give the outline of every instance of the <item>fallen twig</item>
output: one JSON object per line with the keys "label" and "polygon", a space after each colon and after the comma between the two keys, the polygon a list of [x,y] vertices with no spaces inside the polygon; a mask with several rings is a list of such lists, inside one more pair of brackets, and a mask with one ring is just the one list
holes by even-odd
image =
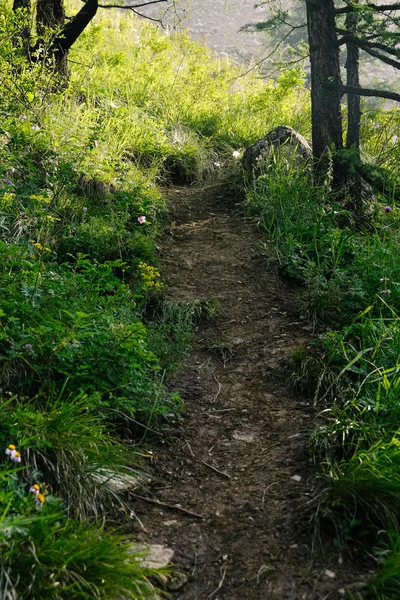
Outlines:
{"label": "fallen twig", "polygon": [[195,518],[204,519],[204,516],[184,508],[176,505],[172,505],[161,501],[142,496],[137,494],[131,493],[130,495],[133,497],[144,501],[150,503],[170,509],[178,511],[193,517]]}
{"label": "fallen twig", "polygon": [[222,385],[218,380],[215,375],[214,373],[213,376],[215,380],[218,385],[218,390],[216,394],[214,396],[212,401],[215,402],[219,396],[222,388]]}
{"label": "fallen twig", "polygon": [[194,458],[195,456],[190,445],[188,441],[185,442],[187,446],[192,457]]}
{"label": "fallen twig", "polygon": [[222,576],[218,586],[207,598],[207,600],[211,600],[219,591],[222,587],[226,574],[227,568],[227,564],[225,564],[222,569]]}
{"label": "fallen twig", "polygon": [[231,479],[230,475],[227,473],[222,471],[208,463],[203,460],[200,462],[206,466],[217,473],[229,479]]}
{"label": "fallen twig", "polygon": [[266,493],[272,486],[277,485],[278,482],[273,482],[264,489],[262,496],[261,509],[264,510],[264,506],[265,498]]}

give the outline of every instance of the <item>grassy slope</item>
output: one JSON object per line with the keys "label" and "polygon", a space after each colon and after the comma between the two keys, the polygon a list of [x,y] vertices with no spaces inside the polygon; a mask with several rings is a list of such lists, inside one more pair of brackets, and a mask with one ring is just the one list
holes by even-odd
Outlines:
{"label": "grassy slope", "polygon": [[[181,35],[167,36],[146,23],[118,15],[99,15],[73,49],[70,87],[58,94],[40,66],[28,70],[21,60],[19,76],[15,77],[16,56],[11,54],[11,16],[6,12],[1,32],[4,45],[0,68],[6,92],[1,99],[0,178],[1,324],[0,355],[2,398],[0,438],[4,448],[13,442],[21,452],[23,471],[5,457],[1,491],[0,543],[3,554],[0,592],[21,595],[36,585],[29,568],[38,555],[43,583],[36,590],[38,598],[54,597],[55,584],[60,597],[115,597],[118,588],[108,586],[104,563],[122,565],[119,578],[126,597],[154,597],[147,571],[115,558],[122,548],[119,536],[101,533],[97,524],[83,530],[72,514],[99,516],[119,502],[106,483],[99,487],[97,475],[112,471],[122,475],[139,460],[135,447],[118,437],[121,414],[147,421],[175,408],[179,400],[166,394],[161,382],[164,369],[175,368],[187,340],[183,334],[200,308],[167,306],[153,248],[167,216],[157,185],[170,179],[191,182],[235,162],[231,155],[281,123],[288,123],[307,136],[309,119],[308,99],[295,72],[283,73],[276,85],[246,76]],[[368,113],[364,123],[365,151],[393,173],[390,179],[382,175],[387,195],[378,199],[372,233],[357,233],[342,224],[349,218],[341,203],[332,196],[329,187],[311,188],[305,174],[279,158],[250,188],[248,195],[250,209],[257,211],[284,268],[307,284],[307,313],[342,328],[323,339],[323,357],[318,361],[299,350],[300,381],[313,380],[327,395],[330,421],[314,433],[313,446],[327,463],[327,492],[317,511],[336,526],[338,541],[365,533],[374,538],[378,529],[387,546],[380,552],[388,561],[371,590],[380,598],[397,598],[398,528],[398,342],[398,221],[395,198],[397,113]],[[42,512],[37,510],[29,486],[36,481],[47,494]],[[157,306],[158,321],[150,323],[146,317]],[[89,550],[83,557],[77,551],[84,541]],[[92,541],[105,540],[101,550]],[[164,358],[174,356],[173,365]]]}
{"label": "grassy slope", "polygon": [[[116,597],[155,598],[157,594],[149,580],[150,571],[139,566],[136,553],[128,557],[122,537],[104,530],[96,521],[122,506],[107,477],[110,472],[120,477],[142,468],[135,444],[118,436],[125,419],[135,418],[146,422],[179,407],[179,398],[166,392],[161,384],[166,370],[175,368],[188,341],[187,332],[202,307],[169,306],[163,297],[163,286],[154,249],[167,215],[157,184],[166,180],[192,181],[219,169],[222,162],[233,162],[232,152],[260,136],[281,121],[305,130],[307,97],[295,73],[285,73],[276,86],[241,74],[183,35],[166,36],[149,24],[116,14],[111,19],[100,15],[83,34],[72,53],[70,87],[57,93],[54,78],[39,64],[29,67],[13,48],[13,31],[20,26],[7,7],[2,6],[0,24],[2,47],[0,70],[4,92],[0,100],[1,121],[0,144],[0,364],[1,408],[0,441],[4,450],[14,444],[22,462],[14,462],[14,449],[3,455],[0,495],[0,596],[12,598],[112,598]],[[39,485],[41,496],[28,491],[33,484]],[[94,519],[82,526],[76,515]],[[157,321],[147,321],[156,306]]]}

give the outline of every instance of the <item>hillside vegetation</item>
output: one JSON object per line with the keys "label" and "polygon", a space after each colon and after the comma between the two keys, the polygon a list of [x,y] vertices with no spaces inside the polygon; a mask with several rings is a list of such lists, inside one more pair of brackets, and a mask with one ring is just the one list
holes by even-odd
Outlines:
{"label": "hillside vegetation", "polygon": [[56,78],[40,64],[29,65],[14,46],[20,22],[3,3],[0,16],[1,55],[0,212],[1,292],[0,296],[1,440],[3,457],[0,497],[1,598],[157,598],[155,572],[140,565],[141,548],[132,551],[130,535],[113,532],[110,525],[117,511],[119,521],[129,518],[114,483],[133,475],[141,482],[148,453],[136,444],[137,428],[141,437],[149,425],[180,408],[180,398],[164,386],[189,342],[195,321],[207,308],[168,302],[157,263],[156,242],[169,218],[158,186],[172,182],[192,182],[219,171],[226,162],[234,163],[233,151],[283,121],[301,129],[307,121],[307,98],[296,72],[284,73],[276,86],[241,75],[238,69],[215,59],[208,50],[191,42],[185,35],[168,36],[147,23],[116,14],[97,19],[80,38],[71,56],[69,88],[58,86]]}
{"label": "hillside vegetation", "polygon": [[[282,151],[266,164],[247,190],[247,206],[251,214],[257,214],[266,236],[265,248],[278,262],[287,275],[301,282],[304,287],[303,306],[304,314],[322,333],[307,347],[300,347],[294,354],[293,384],[314,395],[315,406],[319,412],[319,424],[310,437],[309,448],[316,460],[322,464],[322,486],[307,507],[316,546],[324,532],[328,531],[336,547],[351,549],[357,554],[373,547],[377,563],[384,565],[369,589],[370,596],[384,600],[398,598],[400,593],[399,565],[400,561],[400,446],[399,423],[400,349],[400,220],[398,204],[399,192],[399,111],[378,109],[364,112],[363,156],[366,161],[365,172],[375,185],[375,198],[368,207],[368,226],[360,230],[352,212],[348,210],[346,191],[333,192],[329,176],[323,185],[313,186],[307,168],[297,166]],[[343,151],[343,160],[352,160],[351,152]]]}
{"label": "hillside vegetation", "polygon": [[[20,22],[3,3],[0,12],[0,76],[2,81],[0,139],[0,356],[2,475],[0,486],[0,597],[9,599],[156,598],[165,573],[141,566],[141,548],[131,549],[132,536],[113,531],[110,523],[131,518],[113,484],[133,475],[145,486],[145,462],[151,455],[137,443],[144,431],[181,407],[180,398],[165,385],[186,350],[197,319],[208,310],[206,305],[170,303],[157,264],[157,240],[169,222],[161,187],[172,183],[193,183],[229,169],[242,193],[244,186],[236,156],[245,147],[279,124],[291,125],[307,138],[309,134],[309,96],[296,69],[282,73],[275,83],[247,75],[182,34],[168,36],[150,24],[118,13],[100,15],[79,39],[70,55],[70,84],[61,90],[54,76],[40,64],[28,65],[13,45]],[[376,198],[369,212],[369,229],[357,229],[343,197],[333,194],[329,179],[320,187],[313,187],[307,166],[295,165],[284,152],[267,161],[246,185],[247,211],[258,215],[267,251],[273,254],[288,275],[301,281],[305,289],[304,315],[326,331],[313,346],[296,351],[294,383],[313,392],[322,419],[310,439],[310,450],[322,463],[323,490],[309,504],[316,539],[328,528],[336,545],[378,547],[377,560],[385,564],[369,590],[376,598],[393,599],[399,596],[400,439],[399,434],[400,341],[400,218],[397,206],[399,178],[399,112],[378,108],[365,110],[363,122],[363,152],[370,180],[374,182]]]}

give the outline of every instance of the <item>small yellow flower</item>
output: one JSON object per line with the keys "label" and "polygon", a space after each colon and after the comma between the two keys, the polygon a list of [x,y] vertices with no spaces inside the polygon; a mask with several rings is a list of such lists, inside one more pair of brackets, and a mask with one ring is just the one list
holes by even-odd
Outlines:
{"label": "small yellow flower", "polygon": [[160,277],[160,273],[157,268],[150,265],[144,262],[139,262],[138,266],[140,273],[141,278],[145,289],[149,289],[151,288],[159,290],[165,286],[158,280]]}
{"label": "small yellow flower", "polygon": [[35,485],[32,485],[29,491],[29,493],[33,493],[37,497],[40,491],[40,486],[37,484],[33,484]]}
{"label": "small yellow flower", "polygon": [[43,505],[45,501],[45,496],[42,494],[40,493],[36,495],[35,501],[36,507],[39,509],[37,510],[41,510]]}
{"label": "small yellow flower", "polygon": [[2,204],[6,207],[10,207],[12,204],[13,200],[15,197],[15,193],[5,193],[3,196],[2,200]]}

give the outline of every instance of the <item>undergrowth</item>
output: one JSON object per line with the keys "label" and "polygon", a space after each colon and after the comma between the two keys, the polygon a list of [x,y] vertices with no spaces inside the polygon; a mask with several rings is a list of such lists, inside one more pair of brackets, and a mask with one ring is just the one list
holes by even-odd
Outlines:
{"label": "undergrowth", "polygon": [[302,87],[303,73],[290,69],[274,82],[264,82],[214,55],[184,34],[164,34],[151,24],[119,13],[99,14],[79,38],[70,54],[70,81],[63,86],[45,63],[26,61],[21,31],[33,25],[21,10],[14,14],[8,2],[0,6],[0,75],[2,83],[0,102],[0,421],[1,474],[0,491],[0,596],[5,599],[158,598],[153,571],[142,567],[138,548],[131,553],[129,541],[110,529],[109,518],[130,519],[119,484],[144,485],[146,478],[143,453],[130,425],[149,426],[181,408],[181,399],[163,384],[177,370],[190,342],[199,319],[212,317],[217,309],[213,302],[178,304],[169,301],[158,265],[156,244],[169,219],[159,185],[172,182],[193,183],[234,164],[245,146],[282,121],[305,131],[309,118],[308,92]]}
{"label": "undergrowth", "polygon": [[[296,350],[293,357],[296,384],[315,393],[315,403],[320,412],[319,425],[311,434],[310,449],[323,466],[322,489],[308,504],[316,534],[327,524],[335,545],[364,543],[364,547],[381,544],[375,555],[382,568],[371,585],[371,595],[383,599],[400,597],[400,582],[395,569],[399,559],[398,546],[400,508],[399,399],[400,375],[400,212],[396,201],[399,182],[399,148],[397,139],[398,113],[379,109],[364,120],[364,153],[370,156],[366,171],[380,175],[375,182],[375,197],[368,207],[369,229],[360,229],[347,207],[347,200],[333,191],[329,177],[323,185],[314,185],[309,168],[295,163],[280,153],[265,158],[262,170],[247,186],[247,210],[259,216],[259,224],[266,234],[265,250],[274,257],[287,275],[301,282],[304,287],[304,316],[327,329],[309,347]],[[376,153],[382,134],[387,141],[385,152]],[[373,150],[376,154],[375,165],[372,161]],[[384,134],[376,124],[386,128]]]}

